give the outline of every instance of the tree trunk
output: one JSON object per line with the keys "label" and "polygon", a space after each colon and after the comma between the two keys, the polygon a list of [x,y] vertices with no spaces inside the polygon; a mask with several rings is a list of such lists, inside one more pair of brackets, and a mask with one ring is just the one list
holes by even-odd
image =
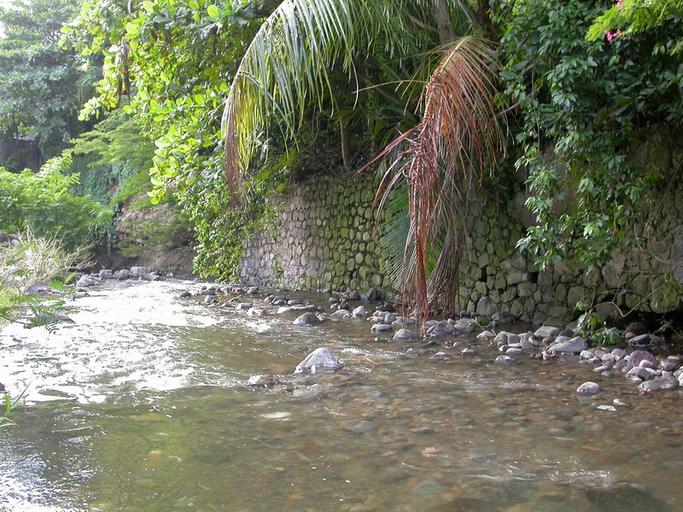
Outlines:
{"label": "tree trunk", "polygon": [[446,0],[438,0],[435,5],[435,10],[434,14],[436,19],[439,36],[441,44],[447,44],[455,39],[455,35],[450,18],[447,2]]}

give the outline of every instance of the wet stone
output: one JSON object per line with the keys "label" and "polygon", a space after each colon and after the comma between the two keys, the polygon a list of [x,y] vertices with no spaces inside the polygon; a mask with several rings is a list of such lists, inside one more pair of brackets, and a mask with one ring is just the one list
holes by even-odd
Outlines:
{"label": "wet stone", "polygon": [[375,428],[372,422],[365,420],[363,420],[346,427],[346,430],[355,434],[362,434],[370,431]]}
{"label": "wet stone", "polygon": [[587,348],[586,341],[580,337],[575,337],[570,339],[562,339],[558,338],[555,343],[551,344],[548,348],[548,350],[553,352],[560,353],[579,353]]}
{"label": "wet stone", "polygon": [[660,391],[667,391],[676,389],[680,386],[678,382],[674,377],[666,378],[657,378],[652,380],[646,381],[639,385],[638,390],[643,393],[648,393]]}
{"label": "wet stone", "polygon": [[295,373],[304,373],[308,372],[313,373],[317,373],[325,371],[335,371],[340,369],[343,365],[327,348],[321,347],[310,353],[295,369]]}
{"label": "wet stone", "polygon": [[601,388],[598,384],[594,382],[589,381],[582,384],[577,388],[576,393],[580,395],[589,396],[597,395],[601,392]]}
{"label": "wet stone", "polygon": [[657,360],[655,356],[648,352],[643,350],[636,350],[629,355],[628,358],[629,361],[632,366],[639,366],[642,360],[648,360],[656,365],[657,364]]}
{"label": "wet stone", "polygon": [[330,318],[337,320],[343,320],[347,319],[351,317],[351,314],[346,310],[341,309],[334,312],[330,315]]}
{"label": "wet stone", "polygon": [[393,340],[398,341],[416,341],[419,337],[417,334],[407,329],[400,329],[393,335]]}
{"label": "wet stone", "polygon": [[543,339],[546,338],[550,338],[558,336],[562,330],[560,328],[551,326],[542,326],[536,330],[534,334],[535,336]]}
{"label": "wet stone", "polygon": [[292,323],[299,326],[319,324],[321,321],[316,314],[312,312],[308,312],[303,314],[293,321]]}
{"label": "wet stone", "polygon": [[670,371],[674,371],[678,369],[681,365],[681,358],[678,356],[669,356],[661,362],[660,365],[663,370]]}
{"label": "wet stone", "polygon": [[390,324],[381,323],[377,323],[371,326],[371,332],[379,333],[383,332],[387,332],[393,330],[393,326]]}
{"label": "wet stone", "polygon": [[359,306],[355,308],[354,308],[352,312],[352,316],[355,318],[365,318],[370,314],[365,306]]}

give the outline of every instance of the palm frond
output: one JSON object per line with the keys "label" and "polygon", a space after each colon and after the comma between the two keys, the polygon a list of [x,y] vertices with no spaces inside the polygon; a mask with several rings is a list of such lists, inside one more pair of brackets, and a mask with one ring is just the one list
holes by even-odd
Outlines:
{"label": "palm frond", "polygon": [[[223,118],[226,158],[226,179],[234,201],[257,146],[272,123],[277,122],[286,140],[295,140],[307,109],[315,105],[322,110],[325,102],[335,102],[330,79],[333,67],[338,66],[347,74],[352,82],[355,78],[354,59],[371,55],[377,48],[400,59],[407,55],[415,55],[425,51],[425,44],[433,35],[416,26],[417,17],[428,23],[432,22],[430,8],[439,0],[284,0],[264,22],[247,49],[234,78],[224,109]],[[448,0],[449,7],[457,10],[463,7],[462,1]]]}
{"label": "palm frond", "polygon": [[[443,49],[443,57],[429,79],[423,97],[424,113],[418,125],[400,136],[380,153],[371,164],[388,157],[390,161],[379,189],[376,201],[381,207],[385,206],[395,188],[404,181],[409,185],[408,212],[411,228],[405,243],[404,258],[405,276],[402,290],[404,297],[414,303],[423,322],[429,317],[431,307],[438,298],[453,301],[457,291],[457,271],[464,241],[468,206],[472,191],[479,182],[482,170],[493,166],[503,150],[504,137],[493,101],[495,89],[492,81],[493,51],[485,41],[474,36],[460,39]],[[430,258],[430,247],[440,249]]]}

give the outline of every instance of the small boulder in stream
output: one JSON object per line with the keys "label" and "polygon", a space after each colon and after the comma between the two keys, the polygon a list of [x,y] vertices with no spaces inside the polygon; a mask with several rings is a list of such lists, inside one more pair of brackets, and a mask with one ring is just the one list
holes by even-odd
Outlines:
{"label": "small boulder in stream", "polygon": [[419,339],[419,336],[415,333],[407,329],[402,328],[397,331],[393,337],[393,341],[415,341]]}
{"label": "small boulder in stream", "polygon": [[314,374],[326,371],[332,372],[340,369],[344,366],[326,347],[320,347],[307,355],[305,359],[298,364],[295,370],[295,373],[310,373]]}
{"label": "small boulder in stream", "polygon": [[600,386],[594,382],[589,381],[585,382],[578,387],[576,391],[578,395],[587,396],[591,396],[599,394],[601,390]]}
{"label": "small boulder in stream", "polygon": [[311,312],[306,312],[294,320],[293,324],[298,326],[307,325],[319,324],[321,321],[315,313]]}

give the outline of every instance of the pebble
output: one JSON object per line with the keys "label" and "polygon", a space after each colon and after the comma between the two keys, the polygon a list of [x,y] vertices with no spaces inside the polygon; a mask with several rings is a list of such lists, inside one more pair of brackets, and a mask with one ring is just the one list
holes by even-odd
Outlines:
{"label": "pebble", "polygon": [[596,407],[598,408],[596,409],[603,411],[616,412],[617,409],[612,405],[600,405]]}

